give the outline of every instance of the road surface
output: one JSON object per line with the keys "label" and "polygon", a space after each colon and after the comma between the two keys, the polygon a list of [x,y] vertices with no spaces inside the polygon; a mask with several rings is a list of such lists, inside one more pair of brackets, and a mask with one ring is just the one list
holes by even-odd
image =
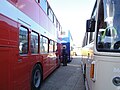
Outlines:
{"label": "road surface", "polygon": [[47,78],[43,81],[42,85],[40,90],[85,90],[85,88],[83,76],[81,66],[81,60],[80,56],[76,56],[75,58],[74,56],[72,62],[68,63],[68,65],[66,66],[62,66],[62,63],[61,66],[57,69]]}

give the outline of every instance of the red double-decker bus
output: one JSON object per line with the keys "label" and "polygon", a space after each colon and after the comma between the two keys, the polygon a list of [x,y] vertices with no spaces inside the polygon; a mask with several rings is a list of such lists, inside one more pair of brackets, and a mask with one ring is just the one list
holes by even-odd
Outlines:
{"label": "red double-decker bus", "polygon": [[60,65],[59,60],[59,56],[60,48],[57,47],[60,46],[58,42],[58,35],[61,31],[61,26],[56,17],[48,2],[45,0],[0,0],[0,90],[38,90],[40,89],[41,81],[45,79],[48,75]]}

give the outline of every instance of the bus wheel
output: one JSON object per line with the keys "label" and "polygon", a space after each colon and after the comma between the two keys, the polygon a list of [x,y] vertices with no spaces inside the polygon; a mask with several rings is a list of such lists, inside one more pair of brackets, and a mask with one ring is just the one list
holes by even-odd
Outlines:
{"label": "bus wheel", "polygon": [[39,64],[36,64],[34,68],[33,67],[32,76],[31,89],[32,90],[40,90],[40,87],[42,79],[42,72],[41,68]]}

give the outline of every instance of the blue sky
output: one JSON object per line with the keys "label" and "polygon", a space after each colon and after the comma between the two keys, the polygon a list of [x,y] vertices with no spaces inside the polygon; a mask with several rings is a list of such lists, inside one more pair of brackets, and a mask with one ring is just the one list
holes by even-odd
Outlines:
{"label": "blue sky", "polygon": [[86,28],[86,20],[89,19],[92,12],[93,7],[95,2],[95,0],[47,0],[49,3],[54,12],[60,23],[64,31],[65,30],[70,30],[73,38],[74,43],[78,46],[81,46],[84,35]]}

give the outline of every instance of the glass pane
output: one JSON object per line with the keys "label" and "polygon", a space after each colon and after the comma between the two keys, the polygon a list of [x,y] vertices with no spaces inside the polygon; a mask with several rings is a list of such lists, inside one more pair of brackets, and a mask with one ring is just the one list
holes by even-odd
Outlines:
{"label": "glass pane", "polygon": [[49,47],[49,52],[53,52],[53,41],[50,40]]}
{"label": "glass pane", "polygon": [[19,34],[19,53],[22,54],[27,54],[28,52],[28,30],[26,28],[22,27],[20,27]]}
{"label": "glass pane", "polygon": [[[120,0],[103,0],[103,4],[101,1],[100,8],[101,9],[103,10],[99,10],[98,26],[98,35],[97,44],[98,50],[102,50],[113,51],[119,51],[120,49]],[[103,7],[104,5],[104,9]]]}
{"label": "glass pane", "polygon": [[38,34],[34,32],[32,32],[31,35],[31,46],[30,44],[31,53],[35,54],[38,53]]}
{"label": "glass pane", "polygon": [[48,53],[48,39],[46,37],[40,36],[40,53]]}
{"label": "glass pane", "polygon": [[57,44],[58,43],[54,42],[54,51],[57,51]]}

